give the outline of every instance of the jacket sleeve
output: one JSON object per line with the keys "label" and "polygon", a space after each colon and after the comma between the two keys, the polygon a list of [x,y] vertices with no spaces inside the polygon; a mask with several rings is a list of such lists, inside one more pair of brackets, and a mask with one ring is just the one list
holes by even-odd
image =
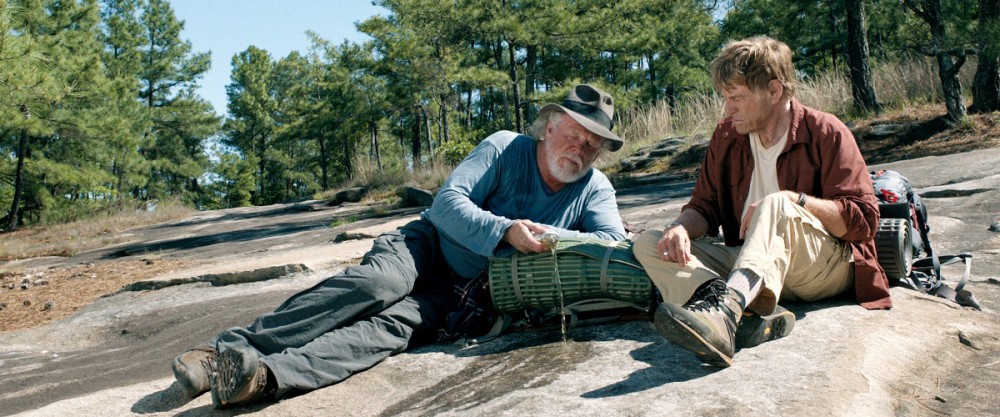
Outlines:
{"label": "jacket sleeve", "polygon": [[721,143],[724,139],[721,133],[721,122],[714,132],[701,166],[700,171],[693,190],[691,199],[682,207],[682,211],[692,209],[701,214],[708,223],[708,234],[712,236],[718,235],[718,231],[722,220],[722,215],[719,202],[718,187],[721,182],[722,147]]}
{"label": "jacket sleeve", "polygon": [[428,216],[439,232],[445,235],[454,242],[461,242],[468,250],[483,256],[491,256],[494,250],[513,220],[492,213],[481,208],[488,196],[492,194],[498,185],[500,173],[498,162],[500,151],[489,139],[482,141],[451,174],[436,196],[428,212]]}
{"label": "jacket sleeve", "polygon": [[836,203],[842,218],[847,227],[847,233],[841,238],[847,242],[858,243],[872,240],[878,227],[879,215],[877,203],[867,168],[853,135],[848,128],[832,116],[828,116],[831,122],[825,124],[827,132],[823,132],[824,139],[819,141],[822,155],[821,175],[823,187],[823,198],[832,200]]}

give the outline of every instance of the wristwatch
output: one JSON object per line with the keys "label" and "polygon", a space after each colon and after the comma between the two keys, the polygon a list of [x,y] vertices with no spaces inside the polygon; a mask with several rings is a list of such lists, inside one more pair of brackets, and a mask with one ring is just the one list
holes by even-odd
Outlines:
{"label": "wristwatch", "polygon": [[804,193],[800,193],[797,202],[798,206],[805,207],[807,196],[807,194],[803,192]]}
{"label": "wristwatch", "polygon": [[676,220],[674,220],[666,225],[663,230],[665,231],[668,230],[672,229],[679,226],[683,227],[682,223]]}

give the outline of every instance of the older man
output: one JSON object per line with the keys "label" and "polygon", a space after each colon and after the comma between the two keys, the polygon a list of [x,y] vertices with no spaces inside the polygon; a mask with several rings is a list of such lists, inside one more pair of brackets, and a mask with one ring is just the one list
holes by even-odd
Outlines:
{"label": "older man", "polygon": [[[748,347],[790,333],[795,315],[777,308],[777,300],[810,301],[836,296],[853,287],[858,301],[866,308],[891,308],[887,280],[876,259],[874,240],[879,214],[868,171],[852,134],[835,116],[806,107],[794,99],[795,81],[790,49],[783,43],[765,36],[728,43],[711,64],[713,83],[725,100],[725,116],[714,132],[690,201],[683,207],[680,216],[662,230],[642,234],[635,247],[636,255],[660,290],[665,300],[653,316],[656,329],[673,344],[695,353],[703,362],[718,366],[729,366],[737,346]],[[738,326],[745,310],[756,312],[749,330]],[[699,237],[718,234],[721,225],[725,244]]]}
{"label": "older man", "polygon": [[278,398],[294,390],[312,390],[338,382],[416,344],[433,340],[447,313],[457,307],[455,290],[486,271],[488,257],[509,246],[523,252],[541,252],[545,248],[534,236],[548,231],[562,237],[585,236],[622,241],[625,234],[610,181],[591,165],[605,149],[617,151],[623,140],[611,132],[615,107],[610,95],[591,85],[576,85],[562,103],[544,106],[534,126],[534,138],[503,130],[488,137],[456,168],[420,219],[379,237],[360,263],[294,296],[270,313],[257,318],[250,326],[227,329],[207,347],[184,352],[174,360],[173,369],[179,384],[192,396],[211,390],[217,408]]}

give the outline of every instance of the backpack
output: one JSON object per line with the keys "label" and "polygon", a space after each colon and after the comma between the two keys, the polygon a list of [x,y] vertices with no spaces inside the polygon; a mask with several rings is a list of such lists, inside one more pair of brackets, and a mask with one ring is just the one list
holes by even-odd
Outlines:
{"label": "backpack", "polygon": [[[972,254],[967,253],[948,255],[936,255],[930,243],[927,209],[919,195],[915,193],[908,179],[898,172],[889,170],[871,171],[874,191],[878,200],[881,218],[876,236],[876,250],[879,262],[892,286],[902,286],[925,293],[948,299],[961,305],[980,309],[979,304],[969,292],[963,289],[970,274]],[[965,272],[954,290],[942,281],[941,266],[961,262],[965,265]]]}
{"label": "backpack", "polygon": [[616,242],[593,238],[555,238],[550,242],[552,251],[535,254],[524,254],[510,249],[490,258],[487,272],[478,276],[462,287],[456,287],[456,293],[460,298],[459,309],[447,315],[445,325],[438,335],[438,341],[452,342],[465,347],[492,340],[510,328],[539,329],[558,325],[565,331],[575,327],[643,317],[647,319],[657,304],[655,298],[655,289],[642,266],[633,256],[631,241]]}

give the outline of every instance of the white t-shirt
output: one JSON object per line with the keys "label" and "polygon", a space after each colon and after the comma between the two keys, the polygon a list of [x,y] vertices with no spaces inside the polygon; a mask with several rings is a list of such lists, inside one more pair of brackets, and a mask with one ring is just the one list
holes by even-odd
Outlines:
{"label": "white t-shirt", "polygon": [[760,200],[770,194],[780,191],[777,178],[776,163],[778,157],[784,149],[788,139],[788,128],[782,133],[780,141],[766,149],[761,142],[759,135],[755,133],[750,134],[750,142],[754,165],[748,196],[743,209],[743,216],[750,204]]}

